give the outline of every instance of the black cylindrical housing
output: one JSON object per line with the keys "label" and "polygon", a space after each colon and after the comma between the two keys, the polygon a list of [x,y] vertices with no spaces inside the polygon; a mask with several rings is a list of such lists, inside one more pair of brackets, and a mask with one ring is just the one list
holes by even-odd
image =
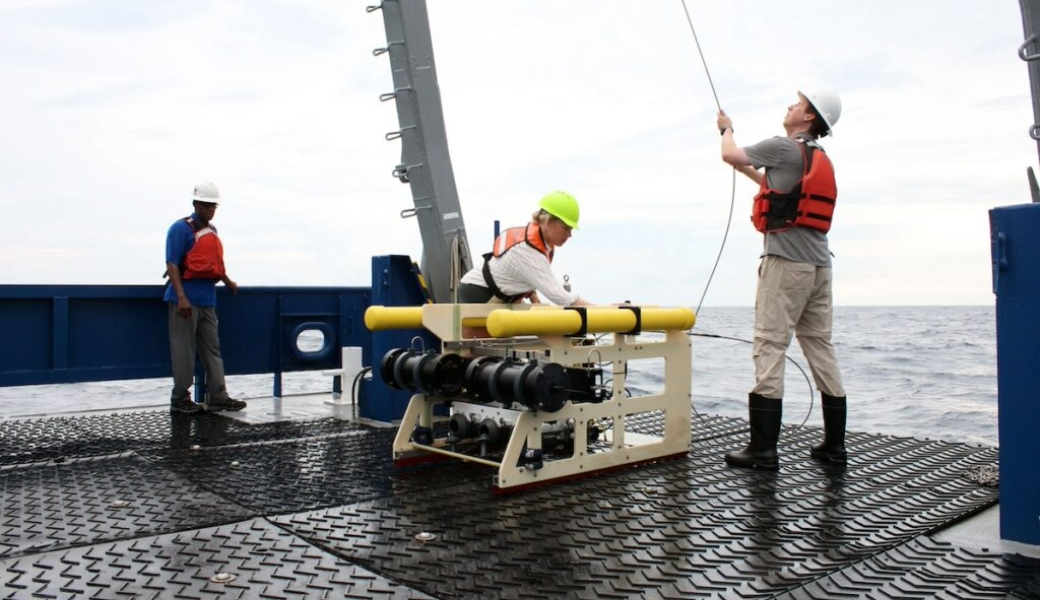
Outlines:
{"label": "black cylindrical housing", "polygon": [[455,397],[463,392],[466,360],[456,354],[439,354],[432,352],[419,353],[410,349],[393,349],[386,354],[381,362],[380,372],[384,382],[396,389],[415,391],[419,390],[429,394],[446,397]]}
{"label": "black cylindrical housing", "polygon": [[475,400],[485,402],[495,401],[505,405],[520,404],[530,409],[551,412],[557,411],[566,404],[568,397],[569,378],[564,367],[554,363],[514,363],[505,359],[484,356],[472,360],[467,367],[465,375],[465,383],[468,390]]}

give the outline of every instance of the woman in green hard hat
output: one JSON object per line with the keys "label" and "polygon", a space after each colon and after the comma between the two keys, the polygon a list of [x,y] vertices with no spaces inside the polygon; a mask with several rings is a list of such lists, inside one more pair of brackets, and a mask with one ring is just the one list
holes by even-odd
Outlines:
{"label": "woman in green hard hat", "polygon": [[483,264],[474,268],[462,277],[459,292],[459,303],[518,302],[526,299],[536,303],[541,301],[539,294],[554,304],[562,306],[587,306],[591,304],[574,293],[566,290],[553,273],[551,264],[556,248],[565,244],[578,224],[579,206],[573,195],[563,191],[554,191],[544,196],[539,203],[539,209],[532,214],[531,222],[525,226],[506,229],[495,241],[493,251],[483,256]]}

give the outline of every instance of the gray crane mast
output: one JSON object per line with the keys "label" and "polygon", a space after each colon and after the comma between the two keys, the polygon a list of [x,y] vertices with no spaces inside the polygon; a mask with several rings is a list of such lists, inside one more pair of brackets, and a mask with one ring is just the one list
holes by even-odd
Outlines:
{"label": "gray crane mast", "polygon": [[[1020,6],[1022,14],[1025,39],[1019,48],[1019,57],[1027,63],[1030,85],[1034,116],[1034,124],[1030,127],[1029,134],[1037,143],[1040,154],[1040,0],[1020,0]],[[1027,171],[1030,190],[1033,202],[1040,202],[1040,190],[1033,168],[1029,167]]]}
{"label": "gray crane mast", "polygon": [[402,218],[414,216],[418,219],[423,246],[421,268],[431,296],[435,302],[454,302],[458,278],[471,268],[472,263],[450,157],[436,72],[427,8],[424,0],[384,0],[377,6],[368,6],[368,12],[382,11],[388,46],[374,50],[375,55],[387,54],[391,65],[394,91],[380,95],[380,101],[395,100],[400,130],[386,134],[386,140],[400,139],[402,146],[401,162],[392,171],[393,176],[410,186],[414,207],[401,212]]}

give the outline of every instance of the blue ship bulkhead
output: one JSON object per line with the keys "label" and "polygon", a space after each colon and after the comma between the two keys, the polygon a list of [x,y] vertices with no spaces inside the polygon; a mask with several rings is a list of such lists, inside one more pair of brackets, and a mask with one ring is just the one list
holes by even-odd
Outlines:
{"label": "blue ship bulkhead", "polygon": [[[5,334],[0,349],[0,386],[10,386],[171,377],[170,354],[162,286],[124,286],[0,285],[0,330]],[[273,396],[280,398],[282,373],[341,368],[341,347],[361,347],[363,364],[370,365],[392,348],[409,347],[414,336],[422,336],[432,348],[434,340],[426,330],[367,331],[363,313],[372,304],[388,306],[419,306],[425,299],[410,258],[403,256],[384,256],[372,258],[372,287],[245,287],[233,295],[218,286],[218,313],[224,363],[228,375],[273,374]],[[377,379],[360,384],[362,418],[389,423],[402,416],[410,394],[390,388]],[[306,331],[320,331],[325,341],[321,349],[301,352],[297,339]],[[199,365],[196,372],[198,384],[204,386],[204,374]],[[336,381],[336,387],[352,384]]]}

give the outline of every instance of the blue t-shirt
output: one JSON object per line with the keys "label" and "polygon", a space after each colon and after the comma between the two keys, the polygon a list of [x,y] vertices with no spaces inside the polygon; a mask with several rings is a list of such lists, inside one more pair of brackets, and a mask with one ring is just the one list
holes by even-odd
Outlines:
{"label": "blue t-shirt", "polygon": [[[182,266],[186,255],[195,244],[195,233],[191,225],[182,219],[174,223],[169,229],[166,242],[166,262]],[[202,307],[212,307],[216,305],[216,279],[182,279],[182,285],[188,300],[192,305]],[[167,284],[164,296],[164,301],[170,303],[177,303],[177,296],[172,284]],[[190,218],[195,219],[198,217],[193,213]]]}

